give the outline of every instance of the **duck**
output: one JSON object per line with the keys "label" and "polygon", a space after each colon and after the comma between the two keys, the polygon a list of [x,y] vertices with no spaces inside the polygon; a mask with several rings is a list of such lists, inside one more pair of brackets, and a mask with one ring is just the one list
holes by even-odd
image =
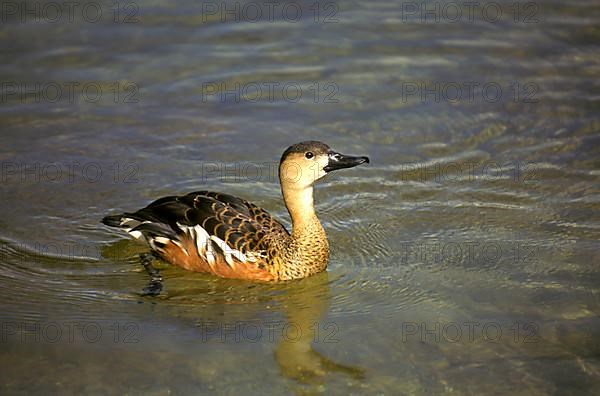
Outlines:
{"label": "duck", "polygon": [[162,288],[162,278],[159,272],[152,264],[156,258],[187,270],[211,274],[219,277],[257,281],[285,281],[304,278],[322,272],[327,268],[330,250],[326,233],[315,212],[313,192],[315,183],[333,171],[353,167],[370,162],[369,157],[344,155],[332,150],[327,144],[319,141],[304,141],[288,147],[283,153],[279,162],[279,178],[283,199],[291,220],[291,232],[264,209],[244,199],[224,193],[208,191],[196,191],[183,195],[163,197],[136,211],[110,215],[103,218],[102,223],[108,226],[120,228],[133,237],[147,242],[150,251],[140,255],[141,263],[151,276],[151,282],[145,290],[148,294],[154,294]]}

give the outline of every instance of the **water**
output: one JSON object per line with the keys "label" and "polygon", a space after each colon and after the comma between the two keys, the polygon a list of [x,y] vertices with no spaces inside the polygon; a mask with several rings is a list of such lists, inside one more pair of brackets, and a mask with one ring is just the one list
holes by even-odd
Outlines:
{"label": "water", "polygon": [[[1,189],[0,250],[1,394],[123,394],[274,393],[401,394],[599,394],[600,388],[599,198],[598,7],[594,2],[496,2],[457,19],[450,3],[427,2],[427,7],[439,6],[439,21],[421,18],[422,2],[293,2],[257,19],[247,3],[240,3],[239,14],[220,16],[221,3],[170,2],[88,3],[103,13],[97,23],[90,7],[82,17],[82,2],[70,22],[67,11],[53,24],[52,3],[32,2],[40,18],[7,8],[2,15]],[[327,273],[297,282],[269,285],[217,279],[160,264],[166,287],[158,298],[139,296],[148,279],[136,257],[145,247],[98,223],[106,213],[139,208],[157,197],[207,188],[238,195],[261,205],[289,225],[274,172],[283,148],[303,139],[321,139],[343,153],[371,156],[371,165],[333,174],[316,189],[317,208],[330,239],[332,254]],[[292,10],[304,12],[297,21]]]}

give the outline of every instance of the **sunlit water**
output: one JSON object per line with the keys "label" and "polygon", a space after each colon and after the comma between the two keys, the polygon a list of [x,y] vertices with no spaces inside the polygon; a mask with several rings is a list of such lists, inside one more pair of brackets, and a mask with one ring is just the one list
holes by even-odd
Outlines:
{"label": "sunlit water", "polygon": [[[0,30],[2,87],[0,160],[2,164],[0,235],[0,394],[197,394],[282,393],[427,394],[449,392],[460,394],[596,394],[600,393],[599,188],[599,8],[592,1],[519,3],[502,1],[458,19],[445,2],[427,4],[443,13],[438,21],[421,17],[421,2],[292,2],[284,16],[284,4],[259,18],[240,2],[241,20],[218,13],[223,4],[173,1],[134,4],[92,3],[104,12],[95,24],[76,7],[72,23],[66,14],[54,24],[52,10],[41,8],[41,21],[6,8]],[[165,281],[164,293],[154,298],[139,296],[148,279],[137,258],[145,247],[98,223],[105,213],[136,209],[161,196],[208,188],[235,194],[260,204],[289,226],[275,171],[282,149],[305,138],[322,140],[343,153],[371,156],[371,165],[331,174],[316,190],[317,209],[329,236],[332,252],[328,272],[302,281],[271,285],[216,279],[160,264]],[[293,11],[299,7],[304,13],[297,21]]]}

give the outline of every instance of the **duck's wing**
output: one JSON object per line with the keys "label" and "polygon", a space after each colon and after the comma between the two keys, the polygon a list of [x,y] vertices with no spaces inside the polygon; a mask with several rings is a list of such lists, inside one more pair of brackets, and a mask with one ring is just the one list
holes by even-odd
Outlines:
{"label": "duck's wing", "polygon": [[[273,218],[264,210],[253,204],[232,195],[206,191],[199,191],[182,196],[171,196],[162,198],[135,212],[106,217],[103,221],[106,225],[119,226],[136,238],[144,237],[153,249],[168,261],[190,270],[214,273],[221,276],[241,278],[263,276],[262,271],[270,271],[266,258],[274,236],[284,238],[289,234],[283,225]],[[258,274],[245,273],[257,269]]]}

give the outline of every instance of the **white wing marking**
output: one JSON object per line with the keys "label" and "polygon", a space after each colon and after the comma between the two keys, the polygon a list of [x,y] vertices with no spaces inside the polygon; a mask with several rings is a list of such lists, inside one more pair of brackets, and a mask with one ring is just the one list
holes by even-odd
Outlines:
{"label": "white wing marking", "polygon": [[142,236],[142,232],[140,231],[135,231],[127,230],[128,233],[132,236],[137,239],[140,239]]}
{"label": "white wing marking", "polygon": [[223,253],[226,262],[231,266],[235,264],[233,257],[242,262],[256,262],[258,259],[263,257],[262,252],[251,252],[245,254],[238,250],[231,247],[224,241],[215,235],[209,235],[205,229],[199,225],[196,225],[192,227],[177,223],[177,226],[188,236],[193,240],[194,240],[199,256],[207,260],[208,263],[211,267],[215,265],[217,252],[214,251],[213,243],[218,246]]}
{"label": "white wing marking", "polygon": [[246,262],[246,255],[240,251],[236,249],[231,248],[226,242],[214,235],[209,238],[218,245],[223,252],[226,261],[230,266],[234,266],[234,262],[232,256],[237,258],[240,262]]}
{"label": "white wing marking", "polygon": [[169,238],[161,237],[155,237],[154,240],[159,243],[166,245],[167,244],[171,241]]}

